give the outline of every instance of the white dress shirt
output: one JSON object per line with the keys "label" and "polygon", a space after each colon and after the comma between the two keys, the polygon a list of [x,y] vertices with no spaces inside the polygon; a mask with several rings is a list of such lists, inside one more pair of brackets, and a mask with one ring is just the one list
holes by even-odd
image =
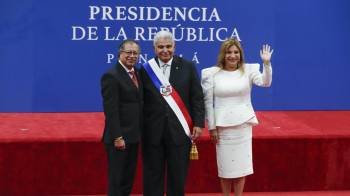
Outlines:
{"label": "white dress shirt", "polygon": [[131,79],[134,79],[132,78],[133,76],[129,73],[131,72],[135,72],[134,67],[131,68],[133,69],[128,69],[119,59],[119,62],[126,71]]}
{"label": "white dress shirt", "polygon": [[[172,58],[166,63],[163,62],[159,59],[158,58],[159,62],[160,69],[161,69],[163,74],[165,75],[168,80],[169,80],[171,68],[171,66],[173,58]],[[166,65],[166,66],[163,65],[167,64]]]}

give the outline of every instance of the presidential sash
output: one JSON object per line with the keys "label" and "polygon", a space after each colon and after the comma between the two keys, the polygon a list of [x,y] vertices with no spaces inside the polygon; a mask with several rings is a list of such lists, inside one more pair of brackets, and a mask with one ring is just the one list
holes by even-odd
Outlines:
{"label": "presidential sash", "polygon": [[176,91],[171,85],[168,80],[164,75],[161,70],[154,58],[153,58],[146,62],[143,66],[143,67],[147,73],[155,87],[156,87],[164,99],[168,104],[174,112],[182,126],[187,136],[191,138],[191,130],[193,126],[191,116],[190,116],[184,103],[181,98]]}

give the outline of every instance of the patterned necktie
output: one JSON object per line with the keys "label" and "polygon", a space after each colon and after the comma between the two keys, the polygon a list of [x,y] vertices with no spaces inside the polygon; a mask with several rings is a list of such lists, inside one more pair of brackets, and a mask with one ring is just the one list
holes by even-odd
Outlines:
{"label": "patterned necktie", "polygon": [[130,71],[128,72],[134,84],[137,88],[139,87],[138,82],[136,75],[134,71]]}
{"label": "patterned necktie", "polygon": [[166,72],[167,68],[171,65],[165,64],[163,64],[162,67],[162,71],[165,76]]}

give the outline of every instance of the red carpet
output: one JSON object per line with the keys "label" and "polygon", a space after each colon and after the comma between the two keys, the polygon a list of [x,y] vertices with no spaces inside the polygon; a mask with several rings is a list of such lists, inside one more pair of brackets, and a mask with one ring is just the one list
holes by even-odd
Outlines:
{"label": "red carpet", "polygon": [[[269,195],[276,196],[322,196],[348,196],[350,195],[350,191],[314,191],[312,192],[246,192],[242,195],[247,196],[271,196]],[[222,194],[220,193],[188,193],[190,194],[186,194],[186,196],[222,196]],[[133,194],[130,196],[142,196],[142,194]],[[88,195],[90,196],[106,196],[104,195]],[[77,196],[79,195],[75,195],[73,196]],[[83,195],[86,196],[88,196],[87,195]]]}
{"label": "red carpet", "polygon": [[[325,192],[314,191],[316,192],[246,192],[242,195],[247,196],[281,196],[279,195],[284,196],[348,196],[350,195],[350,191],[332,191],[328,192],[324,191]],[[186,196],[222,196],[222,194],[216,193],[204,193],[206,194],[201,193],[199,194],[186,194]],[[135,196],[142,196],[140,195],[132,195]]]}
{"label": "red carpet", "polygon": [[[324,191],[322,192],[317,191],[313,192],[246,192],[242,195],[247,196],[290,196],[348,196],[350,195],[350,191],[330,191],[328,192]],[[208,193],[204,194],[200,193],[202,194],[186,194],[186,196],[222,196],[222,194],[216,193]]]}
{"label": "red carpet", "polygon": [[[100,142],[103,125],[103,113],[0,113],[0,195],[20,195],[24,193],[35,195],[39,193],[50,194],[78,194],[89,195],[105,193],[106,185],[106,159],[103,146]],[[246,191],[312,191],[335,190],[350,190],[350,170],[350,111],[291,111],[287,112],[257,112],[261,124],[255,128],[253,144],[254,167],[255,173],[247,178]],[[192,161],[186,191],[190,193],[200,193],[221,192],[216,174],[215,147],[208,140],[206,135],[198,142],[200,161]],[[138,167],[137,179],[134,188],[134,193],[141,193],[141,167]]]}

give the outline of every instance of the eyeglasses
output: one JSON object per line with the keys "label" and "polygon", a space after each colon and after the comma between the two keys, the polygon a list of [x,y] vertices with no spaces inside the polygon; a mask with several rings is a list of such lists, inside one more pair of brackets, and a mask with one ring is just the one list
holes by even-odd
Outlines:
{"label": "eyeglasses", "polygon": [[134,56],[138,56],[140,54],[136,51],[124,50],[120,50],[125,53],[129,56],[134,55]]}

